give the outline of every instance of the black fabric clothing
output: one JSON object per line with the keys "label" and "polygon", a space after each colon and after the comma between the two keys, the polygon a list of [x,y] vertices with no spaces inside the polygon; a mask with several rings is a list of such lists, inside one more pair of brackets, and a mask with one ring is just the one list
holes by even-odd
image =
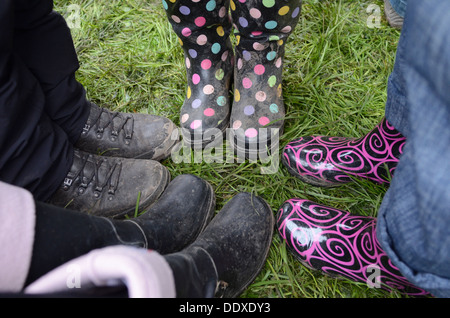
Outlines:
{"label": "black fabric clothing", "polygon": [[141,229],[134,223],[121,220],[111,220],[107,218],[99,217],[67,209],[36,201],[36,228],[33,246],[33,252],[29,272],[25,285],[29,284],[53,269],[73,259],[86,254],[92,250],[114,245],[126,245],[144,248],[146,244],[146,240]]}
{"label": "black fabric clothing", "polygon": [[89,115],[90,104],[87,100],[84,88],[75,80],[75,72],[80,67],[69,29],[63,17],[53,10],[53,0],[1,0],[0,5],[0,180],[28,189],[38,199],[43,201],[49,198],[63,181],[72,163],[73,145],[78,138]]}

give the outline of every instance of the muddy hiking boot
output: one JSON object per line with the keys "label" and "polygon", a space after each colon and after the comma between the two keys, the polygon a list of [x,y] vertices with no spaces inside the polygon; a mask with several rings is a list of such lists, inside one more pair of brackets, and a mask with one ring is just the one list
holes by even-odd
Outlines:
{"label": "muddy hiking boot", "polygon": [[48,203],[95,215],[116,218],[132,215],[137,211],[142,211],[156,201],[169,183],[170,175],[168,169],[155,160],[119,158],[94,155],[75,149],[73,163],[61,186],[50,199]]}
{"label": "muddy hiking boot", "polygon": [[239,193],[230,200],[214,218],[194,242],[180,252],[165,255],[166,260],[172,269],[175,280],[177,297],[187,297],[191,298],[206,297],[220,297],[229,298],[239,296],[257,276],[264,265],[271,244],[274,225],[274,217],[271,209],[263,199],[248,193]]}
{"label": "muddy hiking boot", "polygon": [[172,137],[173,131],[177,129],[176,125],[168,119],[160,116],[147,114],[114,112],[91,103],[90,115],[75,146],[79,149],[94,154],[115,157],[142,159],[150,159],[160,161],[167,158],[170,154],[171,150],[178,140]]}
{"label": "muddy hiking boot", "polygon": [[283,131],[285,110],[282,93],[282,71],[284,63],[285,46],[289,36],[295,28],[299,20],[301,8],[301,0],[276,1],[268,0],[266,1],[234,1],[231,7],[232,19],[236,29],[235,33],[237,41],[235,49],[234,84],[234,100],[232,106],[230,123],[232,135],[230,142],[234,143],[234,148],[240,152],[253,153],[265,148],[272,149],[278,146],[278,140]]}
{"label": "muddy hiking boot", "polygon": [[[231,29],[231,21],[228,13],[229,7],[229,0],[208,1],[202,0],[194,2],[190,0],[170,1],[163,0],[163,5],[170,23],[184,51],[187,82],[187,89],[185,99],[180,112],[180,126],[184,141],[196,147],[203,147],[213,140],[215,130],[222,134],[229,125],[230,103],[230,87],[232,79],[233,66],[233,51],[229,37]],[[206,131],[213,132],[211,136],[207,136]]]}

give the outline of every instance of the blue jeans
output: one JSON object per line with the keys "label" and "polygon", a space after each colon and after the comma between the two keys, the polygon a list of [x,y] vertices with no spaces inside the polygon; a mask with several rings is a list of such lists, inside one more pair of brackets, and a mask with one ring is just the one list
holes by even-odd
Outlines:
{"label": "blue jeans", "polygon": [[399,41],[394,69],[388,81],[388,98],[386,106],[386,119],[407,138],[403,153],[390,186],[382,202],[378,216],[377,236],[382,247],[393,262],[410,282],[428,291],[437,297],[450,297],[450,89],[450,2],[438,0],[411,0],[408,4],[401,36]]}
{"label": "blue jeans", "polygon": [[407,4],[407,0],[390,0],[390,3],[393,8],[400,16],[404,18],[405,16],[406,8]]}

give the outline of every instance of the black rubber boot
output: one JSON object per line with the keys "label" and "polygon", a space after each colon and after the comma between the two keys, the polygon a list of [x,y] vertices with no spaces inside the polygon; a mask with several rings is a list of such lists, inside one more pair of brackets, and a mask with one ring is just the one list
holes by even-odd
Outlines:
{"label": "black rubber boot", "polygon": [[99,216],[118,218],[134,214],[136,210],[140,212],[147,208],[157,200],[166,187],[170,180],[170,174],[167,168],[156,161],[151,160],[119,158],[100,156],[86,153],[75,149],[73,164],[62,185],[48,201],[51,204]]}
{"label": "black rubber boot", "polygon": [[165,255],[166,259],[173,271],[176,287],[177,297],[221,297],[230,298],[239,296],[257,276],[264,265],[271,244],[274,225],[274,217],[271,209],[263,199],[247,193],[239,193],[231,199],[215,217],[195,241],[181,252]]}
{"label": "black rubber boot", "polygon": [[146,114],[113,112],[105,108],[101,108],[93,103],[91,103],[90,115],[78,140],[75,146],[80,150],[94,154],[115,157],[142,159],[150,159],[160,161],[169,157],[171,150],[178,141],[178,138],[174,137],[177,127],[173,122],[166,118],[154,115]]}
{"label": "black rubber boot", "polygon": [[282,71],[283,67],[286,41],[298,22],[301,9],[301,0],[265,1],[248,0],[243,2],[235,1],[231,8],[231,14],[236,30],[237,45],[235,49],[234,88],[234,99],[230,120],[233,136],[230,142],[234,142],[234,147],[238,152],[252,155],[259,151],[270,150],[279,146],[278,141],[284,125],[285,109],[282,94]]}
{"label": "black rubber boot", "polygon": [[152,205],[147,212],[134,219],[129,220],[139,225],[145,231],[148,242],[147,248],[155,250],[162,254],[170,253],[181,250],[186,246],[193,242],[209,223],[215,212],[215,196],[212,186],[206,181],[194,175],[185,174],[178,176],[170,182],[166,189],[157,202]]}
{"label": "black rubber boot", "polygon": [[180,125],[184,141],[196,148],[204,147],[218,136],[223,134],[229,123],[230,105],[229,99],[233,68],[233,51],[229,37],[231,30],[231,21],[228,13],[229,5],[229,0],[218,0],[214,1],[204,0],[194,1],[189,0],[167,1],[163,0],[163,5],[166,11],[168,19],[180,41],[184,50],[187,79],[187,93],[180,114]]}

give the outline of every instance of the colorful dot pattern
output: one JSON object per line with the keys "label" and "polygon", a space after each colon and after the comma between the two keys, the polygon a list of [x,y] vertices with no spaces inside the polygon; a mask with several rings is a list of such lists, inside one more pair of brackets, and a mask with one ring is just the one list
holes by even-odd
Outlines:
{"label": "colorful dot pattern", "polygon": [[298,22],[301,4],[301,0],[287,0],[283,1],[267,0],[230,0],[232,20],[234,25],[237,44],[235,51],[236,56],[234,86],[234,97],[231,115],[231,127],[244,135],[240,138],[250,140],[259,136],[259,128],[282,128],[285,112],[282,97],[282,70],[286,40]]}
{"label": "colorful dot pattern", "polygon": [[162,0],[168,19],[179,39],[185,53],[185,63],[187,78],[187,88],[185,100],[181,108],[180,117],[180,126],[189,130],[194,134],[198,132],[202,133],[209,128],[217,128],[224,130],[229,125],[231,76],[233,71],[234,55],[229,36],[232,26],[229,14],[229,0]]}
{"label": "colorful dot pattern", "polygon": [[[230,108],[229,92],[231,75],[234,66],[234,86],[231,117],[231,127],[235,129],[243,129],[245,136],[251,138],[258,136],[258,128],[278,128],[283,124],[284,106],[282,99],[282,70],[285,41],[296,25],[300,14],[301,0],[161,0],[169,20],[185,52],[185,60],[188,87],[185,100],[181,110],[180,121],[182,127],[196,130],[228,125]],[[234,26],[237,42],[235,58],[229,39],[232,22]],[[231,20],[228,14],[231,7]]]}

